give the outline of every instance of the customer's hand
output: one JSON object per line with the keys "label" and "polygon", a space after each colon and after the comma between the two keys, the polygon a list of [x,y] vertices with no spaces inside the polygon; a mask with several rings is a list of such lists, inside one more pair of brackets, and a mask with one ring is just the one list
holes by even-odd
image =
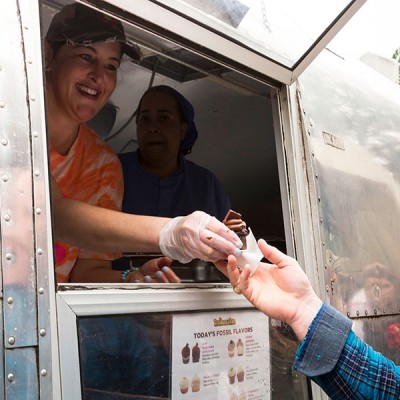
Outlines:
{"label": "customer's hand", "polygon": [[187,216],[173,218],[161,229],[159,245],[163,254],[182,263],[187,263],[196,258],[207,261],[214,261],[226,259],[227,255],[232,254],[239,255],[242,243],[236,234],[215,218],[201,211],[197,211]]}
{"label": "customer's hand", "polygon": [[252,275],[248,265],[241,272],[237,267],[236,257],[229,255],[228,262],[220,261],[216,263],[217,268],[227,276],[234,287],[238,286],[243,294],[253,305],[272,318],[286,322],[291,326],[300,340],[304,338],[309,326],[319,309],[322,303],[312,288],[309,280],[297,261],[281,252],[274,247],[269,245],[263,240],[259,240],[258,245],[264,257],[274,264],[261,263]]}

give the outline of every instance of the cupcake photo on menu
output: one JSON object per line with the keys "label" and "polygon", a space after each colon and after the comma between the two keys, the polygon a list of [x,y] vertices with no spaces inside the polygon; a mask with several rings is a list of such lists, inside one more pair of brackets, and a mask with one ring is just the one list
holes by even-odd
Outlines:
{"label": "cupcake photo on menu", "polygon": [[235,369],[231,367],[229,370],[228,374],[229,382],[230,384],[234,384],[235,382],[236,373]]}
{"label": "cupcake photo on menu", "polygon": [[239,396],[239,400],[247,400],[247,396],[245,391],[241,391]]}
{"label": "cupcake photo on menu", "polygon": [[230,396],[230,400],[238,400],[238,396],[237,396],[236,392],[232,392]]}
{"label": "cupcake photo on menu", "polygon": [[235,353],[235,342],[232,340],[231,339],[228,345],[228,351],[229,357],[234,357]]}
{"label": "cupcake photo on menu", "polygon": [[240,365],[237,371],[237,378],[238,382],[243,382],[244,380],[245,373],[243,367],[241,366]]}
{"label": "cupcake photo on menu", "polygon": [[188,364],[190,360],[190,350],[189,345],[190,344],[186,343],[185,348],[184,346],[181,352],[182,356],[182,360],[184,364]]}
{"label": "cupcake photo on menu", "polygon": [[191,388],[192,386],[192,392],[199,392],[200,390],[200,379],[198,375],[196,374],[195,374],[192,379]]}
{"label": "cupcake photo on menu", "polygon": [[183,376],[180,380],[179,384],[180,386],[180,390],[182,394],[186,394],[188,392],[189,386],[189,379],[185,376]]}
{"label": "cupcake photo on menu", "polygon": [[236,346],[237,348],[237,355],[239,356],[243,356],[244,350],[244,346],[242,341],[239,337],[239,339]]}
{"label": "cupcake photo on menu", "polygon": [[200,346],[199,348],[198,343],[196,343],[196,344],[192,349],[192,359],[193,363],[195,363],[199,362],[200,358]]}

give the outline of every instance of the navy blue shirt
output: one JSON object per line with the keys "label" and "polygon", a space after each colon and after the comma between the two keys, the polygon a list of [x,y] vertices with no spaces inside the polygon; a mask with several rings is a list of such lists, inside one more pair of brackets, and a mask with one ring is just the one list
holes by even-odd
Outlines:
{"label": "navy blue shirt", "polygon": [[222,220],[230,208],[230,200],[221,183],[212,172],[187,160],[181,154],[179,169],[173,176],[163,177],[148,172],[140,165],[136,151],[119,155],[123,170],[124,180],[124,196],[122,206],[122,211],[127,213],[134,214],[167,217],[174,217],[187,215],[197,210],[203,211]]}
{"label": "navy blue shirt", "polygon": [[[139,163],[137,152],[119,154],[123,170],[124,184],[124,195],[122,205],[122,212],[133,214],[166,217],[174,217],[187,215],[197,210],[203,211],[222,221],[231,206],[230,200],[221,183],[212,172],[189,161],[182,154],[180,158],[179,169],[173,176],[162,177],[146,171]],[[122,257],[112,262],[113,269],[120,270],[127,270],[129,265],[126,259]]]}

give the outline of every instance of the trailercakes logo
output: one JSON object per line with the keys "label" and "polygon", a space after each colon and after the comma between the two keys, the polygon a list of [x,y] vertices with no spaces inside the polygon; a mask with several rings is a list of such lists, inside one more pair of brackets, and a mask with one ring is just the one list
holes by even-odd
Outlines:
{"label": "trailercakes logo", "polygon": [[217,319],[215,319],[213,320],[214,324],[215,327],[226,326],[232,325],[236,325],[236,320],[232,318],[224,319],[220,317]]}

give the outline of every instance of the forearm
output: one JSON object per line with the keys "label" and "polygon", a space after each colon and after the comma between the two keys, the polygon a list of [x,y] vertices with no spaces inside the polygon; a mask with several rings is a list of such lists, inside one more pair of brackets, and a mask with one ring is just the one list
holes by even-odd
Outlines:
{"label": "forearm", "polygon": [[56,240],[64,242],[94,251],[109,251],[126,252],[130,251],[143,252],[159,252],[159,233],[161,229],[169,219],[165,218],[135,215],[127,214],[90,205],[81,202],[63,198],[59,198],[58,200],[53,202],[53,211],[55,227],[55,234]]}
{"label": "forearm", "polygon": [[332,308],[324,305],[313,321],[308,332],[297,353],[294,368],[314,380],[333,399],[345,399],[349,398],[360,399],[373,399],[378,398],[393,399],[397,398],[400,388],[400,369],[355,336],[351,329],[351,321]]}
{"label": "forearm", "polygon": [[75,263],[70,275],[69,279],[71,283],[106,283],[121,282],[121,271],[112,270],[111,261],[105,260],[94,260],[90,259],[78,258]]}
{"label": "forearm", "polygon": [[330,373],[320,376],[316,376],[313,380],[324,389],[325,392],[333,399],[347,399],[351,392],[351,399],[373,399],[398,400],[400,391],[400,367],[398,367],[392,362],[366,344],[352,332],[351,332],[335,367]]}
{"label": "forearm", "polygon": [[[77,259],[71,272],[70,279],[70,283],[122,283],[122,271],[112,270],[111,261],[101,260]],[[144,276],[140,270],[135,270],[126,275],[124,281],[127,283],[137,281],[143,282]],[[126,268],[129,269],[129,264]]]}
{"label": "forearm", "polygon": [[52,187],[55,240],[92,251],[111,252],[160,252],[169,257],[185,263],[197,258],[207,261],[214,261],[226,258],[228,254],[240,254],[241,241],[236,234],[215,218],[201,211],[196,211],[188,215],[171,219],[158,217],[127,214],[95,206],[90,205],[63,197],[57,184],[53,184]]}
{"label": "forearm", "polygon": [[71,283],[118,283],[122,282],[121,279],[122,272],[103,267],[100,266],[96,269],[89,271],[85,271],[79,275],[73,272],[71,273],[70,280]]}
{"label": "forearm", "polygon": [[311,292],[307,298],[303,300],[301,304],[297,313],[298,317],[293,321],[290,322],[290,325],[299,340],[299,341],[303,341],[311,324],[318,313],[323,303],[314,292]]}

